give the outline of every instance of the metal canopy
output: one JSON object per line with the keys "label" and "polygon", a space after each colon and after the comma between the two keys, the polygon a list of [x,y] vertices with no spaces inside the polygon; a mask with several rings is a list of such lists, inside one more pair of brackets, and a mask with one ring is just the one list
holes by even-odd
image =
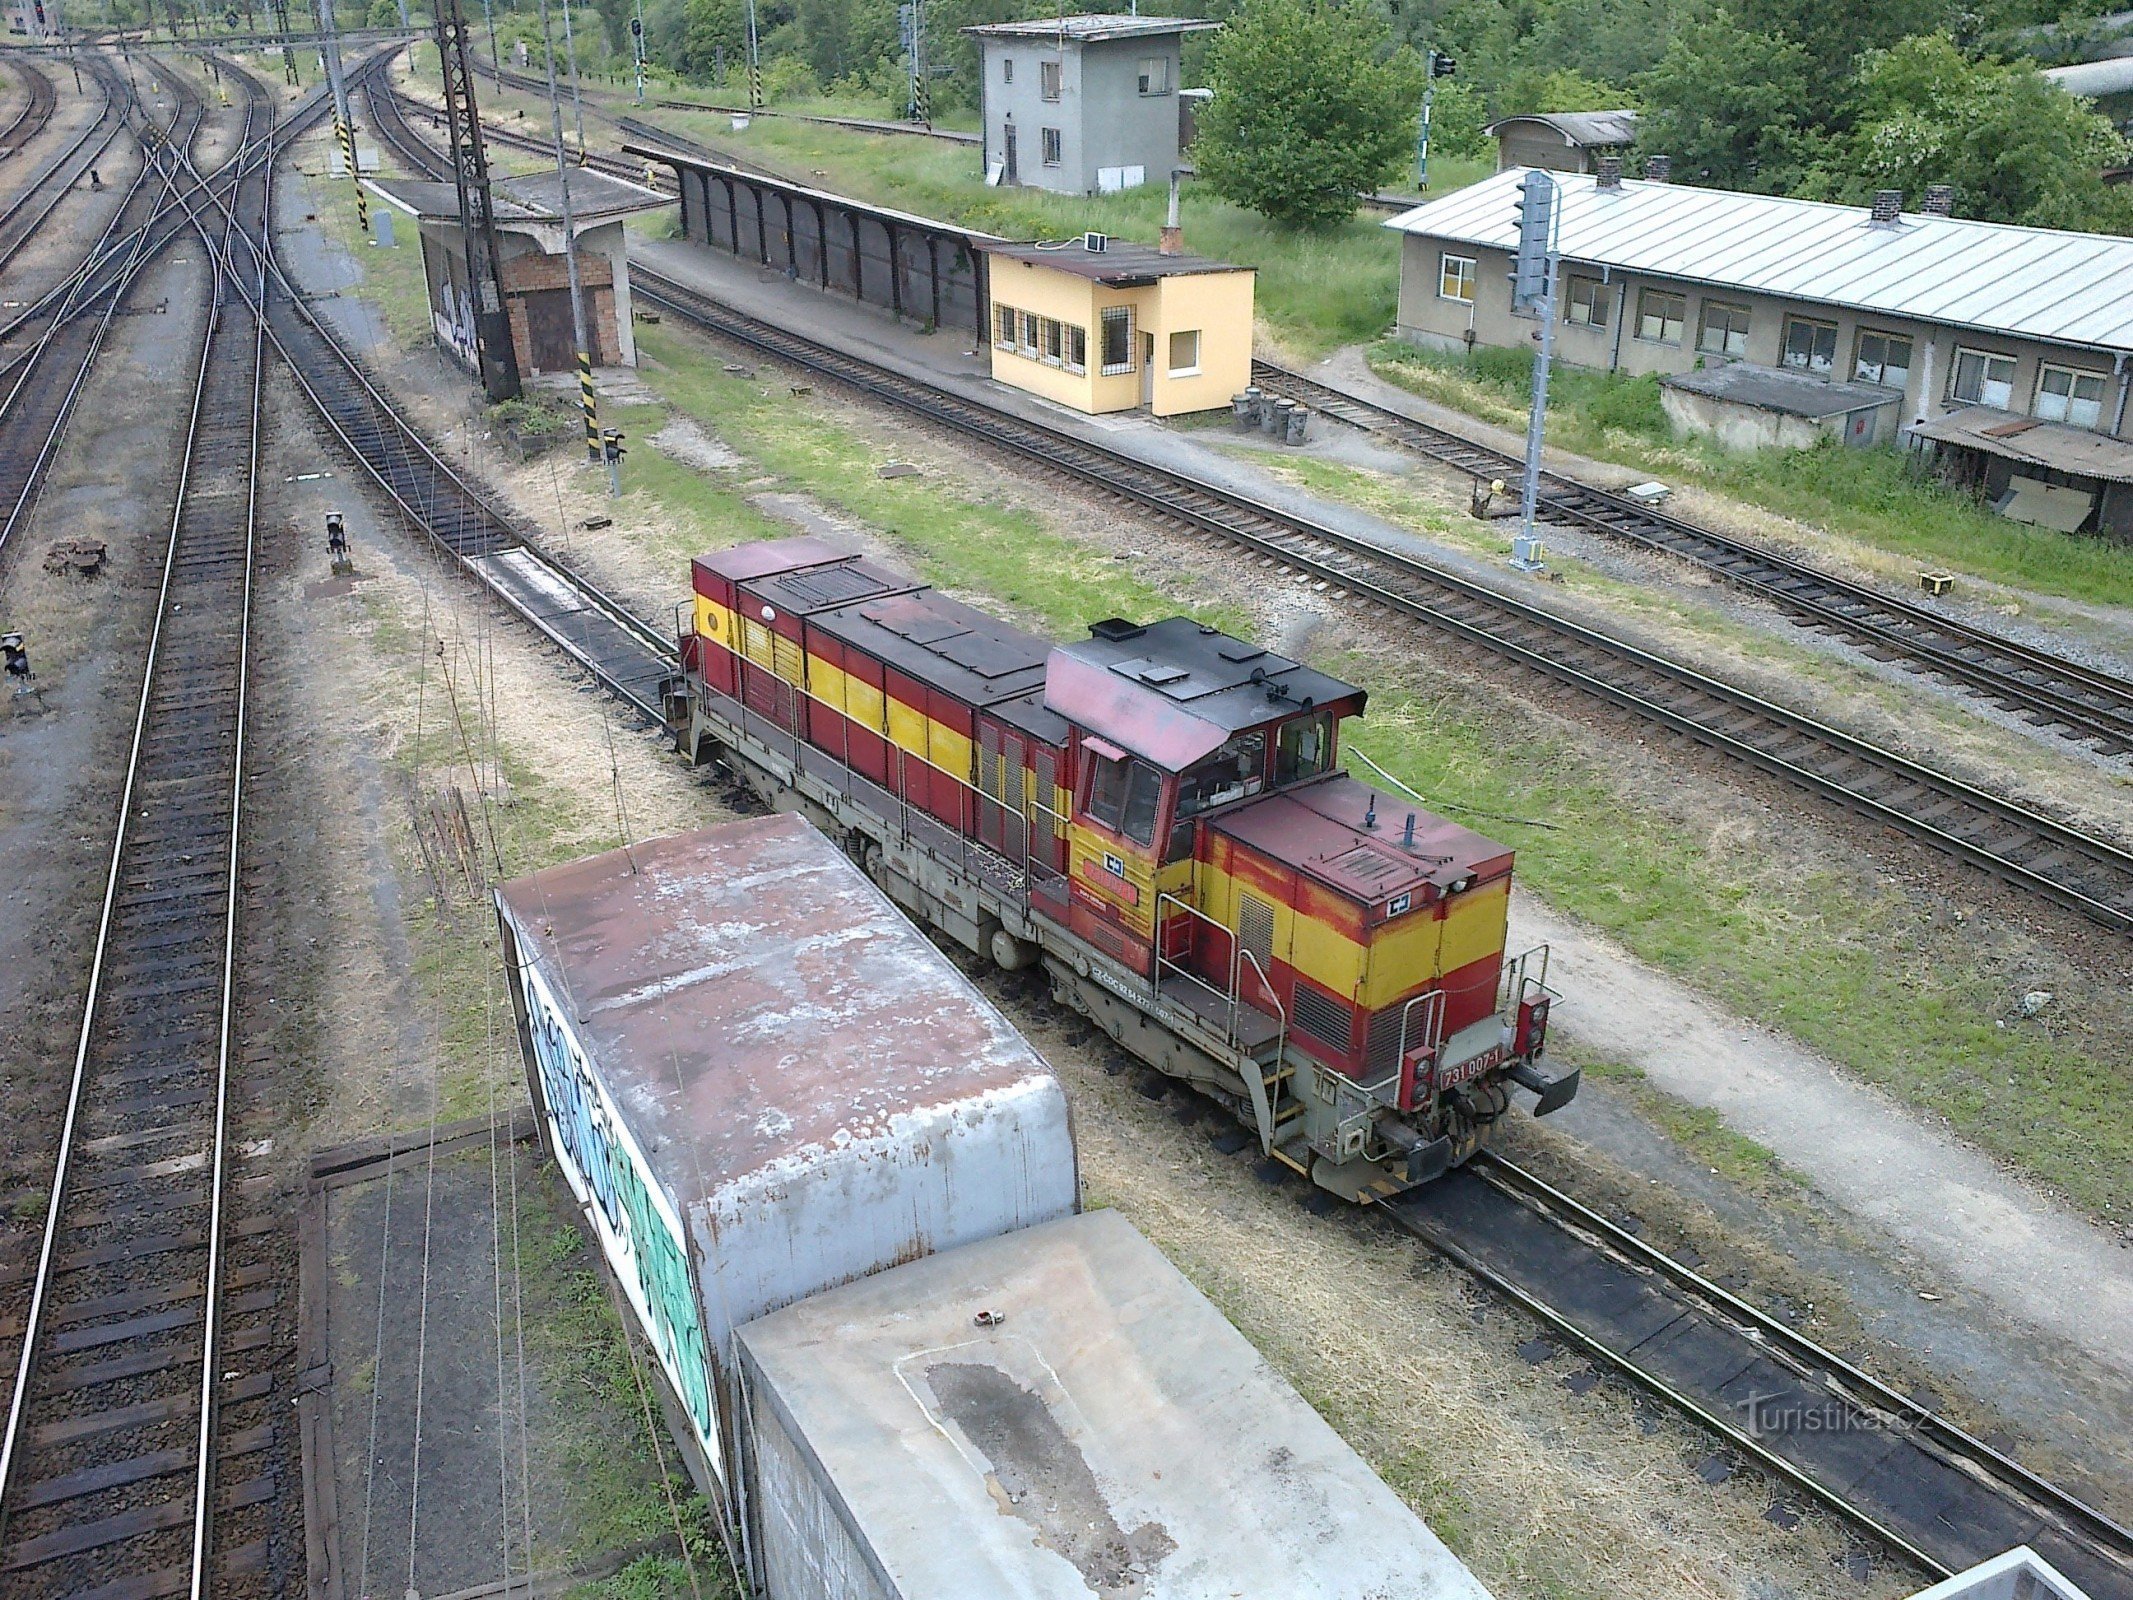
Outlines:
{"label": "metal canopy", "polygon": [[[1644,181],[1629,181],[1604,192],[1591,175],[1560,173],[1560,246],[1563,260],[1997,333],[2117,351],[2133,351],[2133,238],[1907,214],[1892,225],[1873,225],[1865,208]],[[1517,247],[1514,196],[1525,170],[1515,168],[1388,220],[1384,226],[1406,233],[1509,251]]]}

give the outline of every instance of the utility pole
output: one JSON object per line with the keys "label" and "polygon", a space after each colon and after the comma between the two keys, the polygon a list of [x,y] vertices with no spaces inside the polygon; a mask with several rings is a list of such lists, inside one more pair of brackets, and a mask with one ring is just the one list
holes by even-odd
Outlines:
{"label": "utility pole", "polygon": [[564,239],[568,285],[587,452],[589,459],[597,463],[603,458],[591,354],[583,302],[561,110],[547,0],[539,0]]}
{"label": "utility pole", "polygon": [[1425,52],[1426,74],[1421,110],[1417,148],[1417,179],[1419,189],[1426,192],[1428,187],[1428,162],[1434,90],[1437,78],[1454,76],[1456,69],[1456,59],[1432,48]]}
{"label": "utility pole", "polygon": [[272,0],[272,11],[274,23],[282,38],[282,57],[287,85],[292,88],[301,87],[294,49],[290,41],[291,29],[288,11],[287,0]]}
{"label": "utility pole", "polygon": [[322,36],[322,51],[333,101],[336,133],[355,192],[359,227],[367,237],[369,230],[368,203],[357,166],[352,117],[341,62],[332,0],[317,0],[317,14]]}
{"label": "utility pole", "polygon": [[482,0],[484,20],[490,48],[492,67],[499,75],[499,87],[501,69],[491,0]]}
{"label": "utility pole", "polygon": [[930,128],[930,84],[925,55],[923,0],[909,0],[899,8],[899,19],[910,68],[910,88],[906,115],[911,122]]}
{"label": "utility pole", "polygon": [[635,13],[631,22],[635,77],[635,103],[641,106],[645,101],[646,71],[646,50],[642,0],[635,0]]}
{"label": "utility pole", "polygon": [[517,396],[522,388],[502,290],[499,247],[494,222],[491,191],[466,39],[466,26],[460,0],[436,0],[436,21],[447,124],[475,328],[476,355],[486,396],[494,403]]}
{"label": "utility pole", "polygon": [[1539,570],[1541,549],[1534,530],[1540,476],[1549,370],[1551,361],[1559,258],[1557,236],[1559,193],[1555,179],[1537,168],[1527,173],[1516,201],[1518,242],[1512,275],[1512,307],[1514,314],[1537,314],[1540,323],[1521,491],[1521,535],[1514,545],[1514,565],[1528,571]]}
{"label": "utility pole", "polygon": [[569,73],[575,125],[578,165],[584,165],[587,158],[587,151],[582,104],[572,28],[571,0],[562,0],[562,6],[567,64]]}
{"label": "utility pole", "polygon": [[760,58],[756,0],[746,0],[746,39],[748,86],[748,104],[751,112],[761,110],[764,104]]}

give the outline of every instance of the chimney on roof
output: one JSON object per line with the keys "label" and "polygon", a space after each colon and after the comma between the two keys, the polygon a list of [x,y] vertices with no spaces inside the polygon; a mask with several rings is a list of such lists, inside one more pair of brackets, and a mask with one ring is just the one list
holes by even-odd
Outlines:
{"label": "chimney on roof", "polygon": [[1955,194],[1953,186],[1946,184],[1932,184],[1925,189],[1920,210],[1925,216],[1951,217]]}
{"label": "chimney on roof", "polygon": [[1901,189],[1883,189],[1875,191],[1870,214],[1870,223],[1875,226],[1892,227],[1900,222],[1903,207],[1904,193]]}
{"label": "chimney on roof", "polygon": [[1175,256],[1184,252],[1180,214],[1180,180],[1195,173],[1190,165],[1173,168],[1170,179],[1167,219],[1159,232],[1159,254]]}
{"label": "chimney on roof", "polygon": [[1596,164],[1596,188],[1603,191],[1619,191],[1622,183],[1622,162],[1619,156],[1608,155],[1599,157]]}
{"label": "chimney on roof", "polygon": [[1661,183],[1669,182],[1671,177],[1671,156],[1664,153],[1647,156],[1644,166],[1644,178],[1646,182]]}

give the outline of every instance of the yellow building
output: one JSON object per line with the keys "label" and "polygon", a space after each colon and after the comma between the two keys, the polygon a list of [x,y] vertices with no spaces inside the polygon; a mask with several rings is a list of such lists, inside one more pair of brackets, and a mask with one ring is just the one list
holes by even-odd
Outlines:
{"label": "yellow building", "polygon": [[1056,244],[980,243],[988,258],[994,378],[1084,412],[1104,413],[1145,407],[1159,417],[1224,407],[1251,382],[1254,270],[1152,247],[1092,235]]}

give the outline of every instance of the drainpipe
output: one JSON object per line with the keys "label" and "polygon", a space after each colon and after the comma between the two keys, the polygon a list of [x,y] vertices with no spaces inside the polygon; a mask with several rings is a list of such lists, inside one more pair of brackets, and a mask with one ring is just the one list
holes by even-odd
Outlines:
{"label": "drainpipe", "polygon": [[2128,406],[2129,389],[2133,389],[2133,368],[2129,368],[2126,352],[2122,351],[2115,356],[2113,369],[2118,379],[2118,396],[2112,428],[2113,435],[2123,437]]}
{"label": "drainpipe", "polygon": [[1626,319],[1626,303],[1627,281],[1623,280],[1617,287],[1617,300],[1615,310],[1615,325],[1609,371],[1619,371],[1621,347]]}

